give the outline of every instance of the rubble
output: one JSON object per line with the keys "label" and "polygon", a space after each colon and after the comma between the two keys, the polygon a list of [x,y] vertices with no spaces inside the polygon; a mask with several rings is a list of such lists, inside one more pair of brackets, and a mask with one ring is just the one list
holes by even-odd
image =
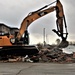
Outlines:
{"label": "rubble", "polygon": [[40,60],[44,62],[53,62],[66,63],[74,63],[75,61],[75,52],[72,53],[74,54],[70,54],[64,53],[62,49],[55,46],[49,46],[51,47],[47,46],[49,47],[43,47],[39,49],[39,56],[41,59]]}
{"label": "rubble", "polygon": [[73,57],[75,60],[75,52],[73,52]]}

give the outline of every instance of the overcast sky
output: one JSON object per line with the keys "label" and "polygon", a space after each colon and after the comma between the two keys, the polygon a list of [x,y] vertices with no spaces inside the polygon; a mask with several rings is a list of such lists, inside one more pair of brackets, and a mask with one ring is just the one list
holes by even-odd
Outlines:
{"label": "overcast sky", "polygon": [[[30,12],[37,10],[42,7],[46,5],[51,3],[52,2],[56,0],[0,0],[0,23],[3,23],[7,25],[12,27],[16,27],[20,28],[21,23],[23,20],[28,14]],[[37,20],[30,25],[28,29],[30,34],[30,43],[32,44],[40,42],[43,42],[43,30],[45,27],[46,31],[47,39],[47,43],[52,43],[58,38],[59,38],[53,31],[52,33],[52,29],[55,29],[56,27],[56,22],[55,24],[56,17],[55,12],[53,12]],[[66,20],[68,28],[69,35],[68,36],[68,40],[75,40],[75,24],[74,26],[75,22],[75,7],[74,9],[75,1],[73,0],[60,0],[63,5],[64,9],[65,17],[66,15]]]}

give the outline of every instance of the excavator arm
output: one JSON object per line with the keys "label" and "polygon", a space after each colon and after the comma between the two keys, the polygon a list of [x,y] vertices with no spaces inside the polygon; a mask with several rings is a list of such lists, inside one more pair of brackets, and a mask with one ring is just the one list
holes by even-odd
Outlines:
{"label": "excavator arm", "polygon": [[[53,30],[57,35],[61,37],[64,42],[67,38],[67,34],[68,35],[66,22],[64,13],[62,4],[61,3],[59,0],[57,0],[56,7],[56,13],[57,21],[56,19],[57,29],[59,31]],[[64,33],[64,28],[63,30],[64,25],[65,27],[66,32]],[[65,38],[64,35],[65,34],[66,34]],[[64,23],[64,24],[63,25],[63,23]]]}
{"label": "excavator arm", "polygon": [[[68,46],[68,42],[66,41],[68,33],[67,32],[67,28],[64,14],[63,7],[60,1],[58,0],[54,2],[48,5],[47,5],[40,9],[36,11],[29,13],[27,17],[25,18],[21,24],[20,30],[19,31],[16,37],[18,41],[19,39],[20,41],[20,39],[24,33],[27,29],[30,24],[36,20],[54,11],[56,11],[56,13],[57,21],[56,19],[57,30],[54,29],[53,31],[60,37],[62,38],[62,42],[60,46],[61,48],[61,45],[65,45],[62,47],[67,47]],[[65,32],[64,34],[63,25],[63,20],[65,24],[66,34]],[[48,6],[52,4],[56,2],[56,6],[55,6],[50,7]],[[66,36],[63,35],[65,34]]]}
{"label": "excavator arm", "polygon": [[[59,45],[58,47],[61,47],[64,48],[67,47],[69,43],[68,43],[68,41],[66,41],[68,35],[68,32],[67,31],[66,19],[65,19],[64,11],[63,11],[63,6],[59,0],[57,0],[57,3],[56,3],[56,17],[57,17],[56,24],[57,25],[57,31],[54,28],[53,30],[58,36],[61,37],[62,41]],[[64,30],[64,29],[66,29]],[[65,31],[65,32],[64,32]]]}

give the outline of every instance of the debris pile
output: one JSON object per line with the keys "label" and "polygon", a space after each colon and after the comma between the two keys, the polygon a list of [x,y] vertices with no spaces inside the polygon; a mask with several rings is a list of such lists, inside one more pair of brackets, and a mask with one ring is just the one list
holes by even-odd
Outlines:
{"label": "debris pile", "polygon": [[63,50],[54,46],[55,47],[51,46],[47,46],[49,47],[41,47],[39,50],[39,58],[41,59],[38,59],[44,62],[58,62],[63,63],[65,62],[68,63],[66,62],[71,63],[71,62],[75,63],[75,52],[74,52],[71,54],[64,53]]}

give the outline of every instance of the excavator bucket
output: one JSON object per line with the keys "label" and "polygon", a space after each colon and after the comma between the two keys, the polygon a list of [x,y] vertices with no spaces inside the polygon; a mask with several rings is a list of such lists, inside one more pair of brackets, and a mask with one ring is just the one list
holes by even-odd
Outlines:
{"label": "excavator bucket", "polygon": [[69,44],[69,42],[67,41],[61,41],[61,42],[58,46],[58,48],[66,48]]}

